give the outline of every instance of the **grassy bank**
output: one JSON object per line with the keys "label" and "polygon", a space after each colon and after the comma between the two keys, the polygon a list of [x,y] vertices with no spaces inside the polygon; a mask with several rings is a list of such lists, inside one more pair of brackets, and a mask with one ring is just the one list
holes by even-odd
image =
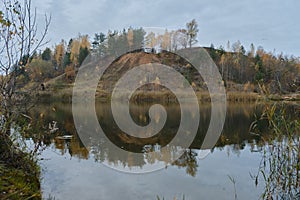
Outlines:
{"label": "grassy bank", "polygon": [[[258,93],[253,92],[227,91],[226,94],[227,101],[231,103],[244,103],[260,101],[264,100],[271,101],[300,101],[300,93],[286,94],[276,94],[262,95]],[[65,84],[67,85],[62,85],[58,88],[57,86],[53,87],[49,87],[46,91],[37,91],[35,96],[38,100],[43,102],[54,101],[62,102],[67,103],[72,103],[73,84]],[[136,103],[143,102],[161,102],[172,103],[177,102],[175,95],[167,91],[137,91],[131,96],[131,101]],[[97,89],[96,94],[95,92],[96,101],[105,102],[110,102],[111,98],[111,94],[106,91],[101,90]],[[198,91],[195,93],[200,103],[201,102],[211,102],[211,97],[208,92]],[[217,94],[214,98],[218,99]]]}
{"label": "grassy bank", "polygon": [[[52,80],[48,82],[44,91],[37,90],[35,96],[39,101],[45,102],[52,101],[56,101],[68,103],[72,102],[73,84],[71,83],[66,83],[60,79],[55,79],[57,80]],[[166,102],[170,103],[177,102],[175,95],[165,90],[161,91],[142,91],[140,90],[135,92],[131,98],[132,101],[137,103],[140,102],[154,102],[152,101],[161,102]],[[227,93],[227,100],[230,102],[254,102],[263,98],[260,94],[252,92],[245,92],[231,91]],[[101,90],[98,87],[95,94],[97,101],[105,102],[109,102],[111,98],[111,94],[107,91]],[[200,103],[201,102],[211,102],[211,97],[208,92],[204,91],[197,91],[195,93]],[[283,95],[272,95],[270,99],[273,100],[275,96],[278,98],[278,96],[284,99]],[[293,99],[294,100],[300,100],[300,94]],[[126,96],[122,98],[127,98]]]}
{"label": "grassy bank", "polygon": [[0,153],[1,151],[0,160],[0,200],[8,200],[31,199],[33,200],[37,199],[41,199],[40,183],[39,179],[40,175],[40,169],[38,165],[34,160],[29,154],[25,153],[14,147],[9,139],[2,134],[0,138]]}

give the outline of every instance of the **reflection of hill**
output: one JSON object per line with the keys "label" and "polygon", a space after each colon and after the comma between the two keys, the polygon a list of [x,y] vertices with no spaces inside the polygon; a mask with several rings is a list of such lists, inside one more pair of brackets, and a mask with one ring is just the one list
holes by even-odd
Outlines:
{"label": "reflection of hill", "polygon": [[[115,165],[120,165],[126,167],[141,167],[146,163],[153,163],[157,160],[164,161],[167,165],[170,159],[177,154],[180,147],[176,148],[174,146],[166,149],[167,152],[160,152],[160,147],[167,145],[177,132],[178,126],[180,122],[180,107],[173,105],[164,105],[168,114],[168,119],[163,131],[149,139],[141,141],[124,134],[118,129],[112,119],[111,113],[108,112],[110,104],[97,104],[96,108],[99,121],[108,137],[101,137],[91,141],[87,147],[84,146],[77,134],[73,120],[71,109],[71,105],[65,104],[54,104],[50,105],[39,105],[31,112],[31,116],[43,122],[39,124],[47,128],[48,122],[57,121],[59,131],[49,136],[48,140],[55,144],[55,148],[59,149],[62,154],[68,153],[73,156],[83,159],[87,159],[92,156],[96,161],[109,163]],[[222,134],[216,145],[217,148],[221,148],[228,144],[232,151],[238,153],[240,149],[244,149],[245,141],[251,142],[260,139],[248,133],[250,125],[254,120],[254,114],[260,111],[255,105],[236,104],[228,105],[226,120]],[[197,135],[189,150],[186,151],[180,159],[172,164],[186,169],[190,175],[195,175],[197,164],[196,158],[197,154],[195,150],[200,149],[210,120],[210,104],[204,104],[200,106],[200,122]],[[135,104],[130,106],[130,113],[134,121],[140,125],[147,125],[149,122],[148,110],[150,105],[137,105]],[[108,143],[108,139],[121,148],[129,150],[133,152],[156,152],[150,157],[144,157],[142,153],[138,156],[133,156],[133,153],[117,153],[113,151]],[[54,139],[59,135],[73,135],[74,137],[70,140]],[[88,119],[89,113],[82,107],[82,115]],[[93,126],[90,129],[90,137],[94,137],[93,132]],[[186,108],[187,113],[193,113],[193,109]]]}
{"label": "reflection of hill", "polygon": [[259,116],[259,112],[261,109],[261,107],[253,104],[254,105],[246,105],[248,106],[237,104],[232,104],[234,105],[229,105],[227,110],[226,119],[224,126],[223,132],[216,145],[217,147],[221,147],[225,145],[236,144],[241,144],[245,141],[252,142],[254,139],[258,139],[249,133],[249,129],[251,124],[255,119],[255,115]]}

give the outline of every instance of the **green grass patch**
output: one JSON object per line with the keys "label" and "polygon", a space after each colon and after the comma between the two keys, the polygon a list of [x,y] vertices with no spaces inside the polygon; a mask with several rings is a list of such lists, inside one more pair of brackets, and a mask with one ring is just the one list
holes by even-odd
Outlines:
{"label": "green grass patch", "polygon": [[21,200],[30,199],[41,199],[40,182],[40,169],[34,157],[27,153],[22,151],[15,146],[11,140],[10,137],[5,134],[0,132],[0,188],[0,199],[3,200],[7,199],[12,200],[16,200],[23,199]]}
{"label": "green grass patch", "polygon": [[22,169],[20,169],[4,164],[0,164],[0,199],[4,200],[7,199],[13,200],[26,199],[41,199],[41,194],[40,189],[39,178],[27,172]]}

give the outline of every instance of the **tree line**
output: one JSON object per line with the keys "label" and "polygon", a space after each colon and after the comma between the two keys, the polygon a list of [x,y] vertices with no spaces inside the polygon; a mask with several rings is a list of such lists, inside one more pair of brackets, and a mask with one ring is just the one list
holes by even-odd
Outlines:
{"label": "tree line", "polygon": [[[27,68],[23,68],[20,78],[24,84],[30,81],[42,82],[65,73],[65,79],[68,83],[75,80],[76,72],[86,57],[90,54],[101,56],[111,55],[115,56],[119,56],[123,53],[137,49],[143,49],[148,52],[157,53],[161,50],[175,51],[186,48],[191,48],[197,43],[198,25],[194,19],[186,24],[186,27],[171,31],[166,30],[161,34],[150,32],[147,33],[143,28],[134,28],[130,27],[121,31],[113,31],[109,30],[106,35],[104,32],[96,33],[92,39],[87,35],[80,35],[76,38],[70,39],[68,43],[63,40],[52,49],[48,48],[38,54],[36,53],[32,56]],[[232,43],[228,42],[226,48],[222,46],[215,48],[213,44],[209,47],[204,47],[208,52],[218,67],[223,79],[224,83],[228,90],[246,91],[250,91],[254,92],[258,90],[258,83],[266,85],[270,93],[285,93],[296,92],[300,90],[300,62],[298,58],[281,54],[277,55],[273,52],[267,52],[260,45],[257,49],[252,43],[248,51],[239,41]]]}
{"label": "tree line", "polygon": [[239,40],[231,45],[229,41],[227,44],[226,50],[222,46],[215,48],[212,44],[210,48],[206,48],[212,58],[217,65],[225,83],[225,86],[229,89],[233,87],[230,84],[240,85],[238,84],[243,84],[243,88],[233,88],[235,90],[253,91],[258,90],[257,85],[259,84],[264,86],[268,93],[291,93],[300,91],[300,59],[292,56],[283,55],[283,52],[277,55],[273,52],[266,52],[263,47],[259,46],[257,49],[253,44],[250,45],[250,49],[248,52]]}

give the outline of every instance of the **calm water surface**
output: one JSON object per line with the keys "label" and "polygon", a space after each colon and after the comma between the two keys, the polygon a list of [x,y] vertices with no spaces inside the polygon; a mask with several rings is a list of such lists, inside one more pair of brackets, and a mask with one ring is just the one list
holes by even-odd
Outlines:
{"label": "calm water surface", "polygon": [[[167,165],[164,169],[155,172],[143,174],[135,174],[123,173],[107,167],[107,165],[119,165],[130,169],[143,168],[145,161],[143,156],[139,159],[133,159],[129,156],[117,155],[110,151],[105,141],[85,147],[77,134],[72,115],[72,107],[68,104],[53,103],[39,105],[32,111],[32,115],[42,118],[42,122],[46,127],[50,123],[51,127],[55,120],[58,130],[44,138],[44,142],[47,146],[40,156],[40,164],[42,168],[42,191],[45,198],[50,195],[58,199],[104,199],[108,200],[129,199],[157,199],[157,195],[166,199],[182,199],[184,194],[186,200],[203,199],[234,199],[235,192],[233,183],[229,177],[234,179],[238,199],[258,199],[263,190],[263,182],[256,186],[250,174],[257,174],[262,155],[260,150],[263,143],[258,136],[249,133],[249,127],[255,119],[255,115],[259,115],[261,107],[254,104],[236,104],[228,105],[225,125],[222,133],[216,145],[208,156],[203,159],[199,158],[198,154],[210,120],[210,106],[205,104],[201,105],[199,129],[196,137],[191,146],[178,161]],[[108,120],[111,116],[108,104],[97,104],[96,108],[99,121],[103,130],[111,135],[110,139],[116,144],[135,152],[142,152],[144,144],[134,145],[130,144],[130,139],[123,137],[113,120]],[[168,119],[161,135],[149,141],[148,146],[163,145],[172,138],[177,129],[180,122],[180,108],[175,105],[164,105],[168,113]],[[150,122],[147,113],[150,105],[131,105],[130,110],[132,118],[137,124],[146,125]],[[73,137],[70,139],[62,139],[65,135]],[[82,115],[88,115],[83,109]]]}

